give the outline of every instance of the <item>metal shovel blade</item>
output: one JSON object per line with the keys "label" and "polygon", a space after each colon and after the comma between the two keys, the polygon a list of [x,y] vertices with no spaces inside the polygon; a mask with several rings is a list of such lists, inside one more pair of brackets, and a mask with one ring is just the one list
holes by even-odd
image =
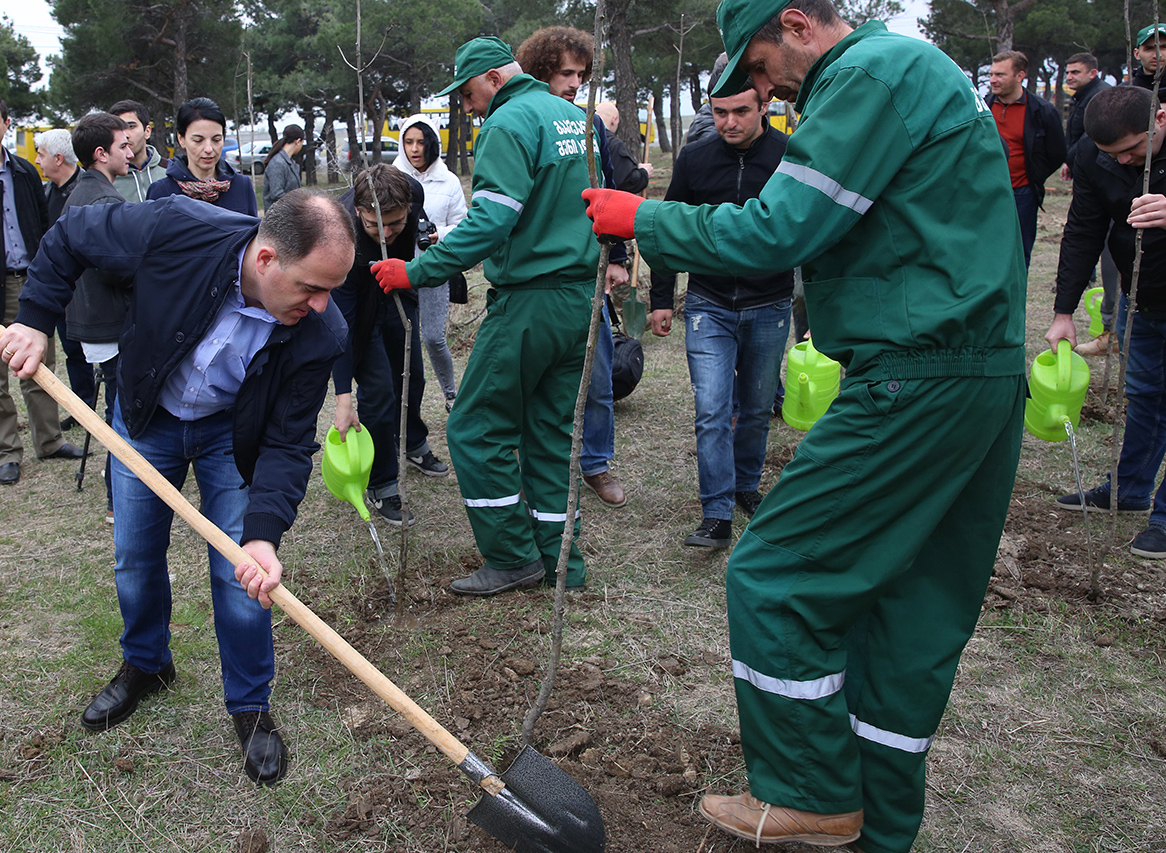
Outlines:
{"label": "metal shovel blade", "polygon": [[506,786],[499,795],[484,794],[468,815],[469,819],[517,853],[602,853],[605,847],[605,828],[595,802],[574,779],[528,745],[500,777]]}
{"label": "metal shovel blade", "polygon": [[637,295],[637,289],[633,285],[629,297],[623,302],[624,328],[625,333],[631,337],[639,339],[646,329],[647,315],[647,309],[644,303],[640,302]]}

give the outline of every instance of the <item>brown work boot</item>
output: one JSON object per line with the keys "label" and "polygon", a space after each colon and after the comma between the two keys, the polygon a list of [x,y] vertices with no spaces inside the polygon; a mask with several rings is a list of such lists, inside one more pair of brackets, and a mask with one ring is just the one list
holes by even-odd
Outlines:
{"label": "brown work boot", "polygon": [[590,476],[583,476],[584,483],[591,488],[605,505],[616,508],[626,505],[626,497],[625,492],[618,480],[606,470]]}
{"label": "brown work boot", "polygon": [[746,792],[735,796],[704,795],[700,804],[700,811],[710,822],[732,835],[754,841],[755,844],[797,841],[820,846],[841,846],[859,838],[863,822],[863,811],[830,815],[821,815],[765,803]]}
{"label": "brown work boot", "polygon": [[1092,340],[1074,347],[1074,352],[1084,357],[1101,357],[1107,354],[1110,344],[1110,332],[1105,330],[1102,334]]}

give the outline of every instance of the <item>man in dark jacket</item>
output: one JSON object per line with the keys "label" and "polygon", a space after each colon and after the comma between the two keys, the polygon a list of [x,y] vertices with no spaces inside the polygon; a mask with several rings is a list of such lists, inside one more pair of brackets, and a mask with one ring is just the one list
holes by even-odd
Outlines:
{"label": "man in dark jacket", "polygon": [[[114,429],[178,488],[193,461],[204,515],[242,545],[253,561],[236,567],[211,549],[211,594],[227,709],[243,748],[245,773],[259,785],[276,783],[286,772],[287,751],[268,712],[274,657],[269,595],[283,572],[275,549],[293,522],[311,472],[317,419],[333,362],[343,349],[347,327],[328,294],[341,284],[353,261],[353,233],[348,215],[329,198],[301,190],[289,195],[262,221],[179,195],[148,203],[77,207],[66,212],[45,238],[22,297],[18,321],[0,336],[3,358],[20,377],[30,377],[41,361],[54,321],[63,311],[82,272],[95,266],[134,279],[130,311],[120,346]],[[82,713],[82,726],[100,732],[129,718],[143,696],[168,686],[176,676],[169,645],[172,602],[166,555],[173,512],[120,462],[113,464],[115,515],[115,579],[124,627],[122,668]]]}
{"label": "man in dark jacket", "polygon": [[[78,279],[73,298],[65,312],[68,337],[82,348],[87,366],[96,364],[106,385],[105,421],[111,423],[116,390],[117,345],[128,309],[130,293],[128,280],[97,269],[88,269]],[[72,135],[74,151],[85,170],[63,209],[94,204],[119,204],[125,201],[112,182],[128,173],[133,150],[125,121],[113,114],[97,112],[83,116]],[[107,456],[105,482],[107,497],[106,522],[113,523],[111,456]]]}
{"label": "man in dark jacket", "polygon": [[[353,186],[339,201],[353,221],[356,232],[356,260],[334,298],[349,327],[348,346],[332,370],[337,402],[334,424],[344,438],[350,427],[368,428],[375,450],[367,494],[368,502],[391,526],[412,525],[414,518],[411,512],[406,519],[398,489],[398,445],[401,427],[400,403],[403,386],[405,333],[393,299],[382,292],[368,266],[381,259],[382,233],[389,257],[412,261],[417,252],[419,222],[425,218],[423,208],[424,192],[420,183],[388,164],[378,164],[356,175]],[[402,306],[411,323],[410,385],[406,425],[406,460],[428,476],[447,476],[450,468],[432,453],[427,440],[428,430],[420,411],[425,386],[416,292],[406,290],[400,294]],[[352,403],[352,379],[356,379],[358,410]],[[380,205],[380,234],[375,206]]]}
{"label": "man in dark jacket", "polygon": [[[1072,167],[1079,144],[1084,136],[1084,117],[1086,108],[1090,100],[1099,92],[1111,86],[1099,77],[1097,58],[1088,53],[1077,53],[1066,61],[1065,84],[1074,91],[1066,124],[1066,136],[1068,147],[1066,162],[1061,168],[1061,180],[1072,180]],[[1094,357],[1105,355],[1110,347],[1110,333],[1117,296],[1118,284],[1118,272],[1109,251],[1106,247],[1101,254],[1100,265],[1104,294],[1100,309],[1105,328],[1097,337],[1075,347],[1075,351],[1084,356]]]}
{"label": "man in dark jacket", "polygon": [[[37,254],[40,242],[48,226],[46,198],[39,175],[33,165],[0,146],[0,205],[5,266],[0,323],[11,323],[17,314],[19,298],[27,277],[28,268]],[[82,451],[64,440],[60,427],[57,403],[29,377],[21,380],[21,391],[25,401],[32,440],[38,458],[81,458]],[[8,370],[0,370],[0,485],[13,485],[20,479],[23,446],[17,429],[17,411],[9,390]],[[6,103],[0,99],[0,139],[6,134],[11,123]],[[44,357],[45,364],[51,369],[55,366],[55,349],[50,341]]]}
{"label": "man in dark jacket", "polygon": [[[1072,316],[1108,236],[1108,245],[1121,276],[1123,294],[1117,315],[1117,334],[1124,337],[1137,231],[1142,230],[1142,261],[1126,371],[1127,420],[1118,467],[1118,508],[1120,512],[1143,513],[1151,509],[1151,493],[1166,450],[1166,261],[1166,163],[1162,147],[1166,134],[1166,111],[1157,106],[1150,172],[1149,194],[1142,195],[1147,141],[1146,126],[1153,96],[1140,87],[1116,87],[1096,95],[1086,112],[1085,127],[1088,138],[1082,141],[1074,171],[1074,192],[1061,244],[1053,322],[1045,337],[1054,348],[1060,339],[1076,340]],[[1148,526],[1130,544],[1133,554],[1154,559],[1166,559],[1166,487],[1164,483],[1155,494]],[[1112,498],[1112,483],[1108,480],[1083,494],[1087,506],[1109,510]],[[1081,495],[1074,493],[1057,498],[1059,505],[1081,510]]]}
{"label": "man in dark jacket", "polygon": [[1160,54],[1166,51],[1166,23],[1158,24],[1156,38],[1155,27],[1151,24],[1138,31],[1134,55],[1139,61],[1140,67],[1136,68],[1131,77],[1131,84],[1146,89],[1152,90],[1154,85],[1154,78],[1158,67]]}
{"label": "man in dark jacket", "polygon": [[[690,273],[685,301],[686,349],[695,402],[695,423],[702,522],[683,544],[721,549],[730,545],[734,501],[750,518],[763,498],[758,491],[774,397],[778,387],[781,360],[787,338],[793,282],[792,270],[744,276],[714,276]],[[709,100],[717,134],[683,147],[665,199],[690,204],[741,204],[757,195],[781,163],[788,137],[769,126],[765,105],[748,78],[739,94]],[[661,337],[671,332],[675,275],[652,274],[651,319],[653,333]],[[734,428],[734,388],[739,405]]]}
{"label": "man in dark jacket", "polygon": [[1037,229],[1037,212],[1043,202],[1045,180],[1059,168],[1066,158],[1066,144],[1059,113],[1053,105],[1036,94],[1025,91],[1024,84],[1028,65],[1027,56],[1017,51],[1007,51],[994,56],[989,75],[991,92],[986,100],[1008,149],[1008,163],[1020,224],[1026,269],[1029,263]]}

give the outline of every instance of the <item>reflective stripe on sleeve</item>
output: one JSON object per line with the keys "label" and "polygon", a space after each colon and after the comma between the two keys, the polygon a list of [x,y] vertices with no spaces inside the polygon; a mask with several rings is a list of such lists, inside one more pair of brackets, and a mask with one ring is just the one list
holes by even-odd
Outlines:
{"label": "reflective stripe on sleeve", "polygon": [[501,204],[512,209],[521,214],[524,208],[523,204],[507,196],[496,192],[485,190],[480,190],[472,194],[471,201],[481,198]]}
{"label": "reflective stripe on sleeve", "polygon": [[464,502],[467,507],[482,508],[511,506],[520,502],[520,495],[516,494],[500,498],[464,499]]}
{"label": "reflective stripe on sleeve", "polygon": [[858,737],[898,750],[911,753],[923,753],[929,749],[934,739],[934,735],[927,738],[913,738],[878,728],[857,719],[852,713],[850,717],[852,729]]}
{"label": "reflective stripe on sleeve", "polygon": [[738,660],[732,660],[732,669],[734,677],[745,680],[762,691],[794,699],[814,700],[834,694],[842,688],[845,678],[844,673],[838,673],[807,681],[796,681],[776,678],[757,672]]}
{"label": "reflective stripe on sleeve", "polygon": [[821,192],[838,204],[851,209],[860,214],[865,214],[873,202],[859,194],[848,190],[828,176],[807,166],[783,161],[778,167],[777,172],[784,173],[795,180]]}

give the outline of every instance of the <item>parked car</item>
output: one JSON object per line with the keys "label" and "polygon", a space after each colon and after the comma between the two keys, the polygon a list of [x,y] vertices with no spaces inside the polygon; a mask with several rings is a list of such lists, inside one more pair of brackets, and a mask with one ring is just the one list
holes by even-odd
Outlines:
{"label": "parked car", "polygon": [[[349,144],[346,140],[341,143],[339,156],[341,169],[345,171],[352,171],[360,166],[360,149],[351,150]],[[380,141],[381,162],[388,163],[392,162],[399,150],[397,139],[382,137]],[[374,150],[374,143],[370,140],[366,140],[363,144],[364,157],[365,161],[371,164]]]}
{"label": "parked car", "polygon": [[250,174],[252,164],[254,161],[256,174],[263,174],[263,163],[274,144],[267,140],[257,140],[253,142],[246,142],[229,153],[223,153],[227,161],[236,171]]}

